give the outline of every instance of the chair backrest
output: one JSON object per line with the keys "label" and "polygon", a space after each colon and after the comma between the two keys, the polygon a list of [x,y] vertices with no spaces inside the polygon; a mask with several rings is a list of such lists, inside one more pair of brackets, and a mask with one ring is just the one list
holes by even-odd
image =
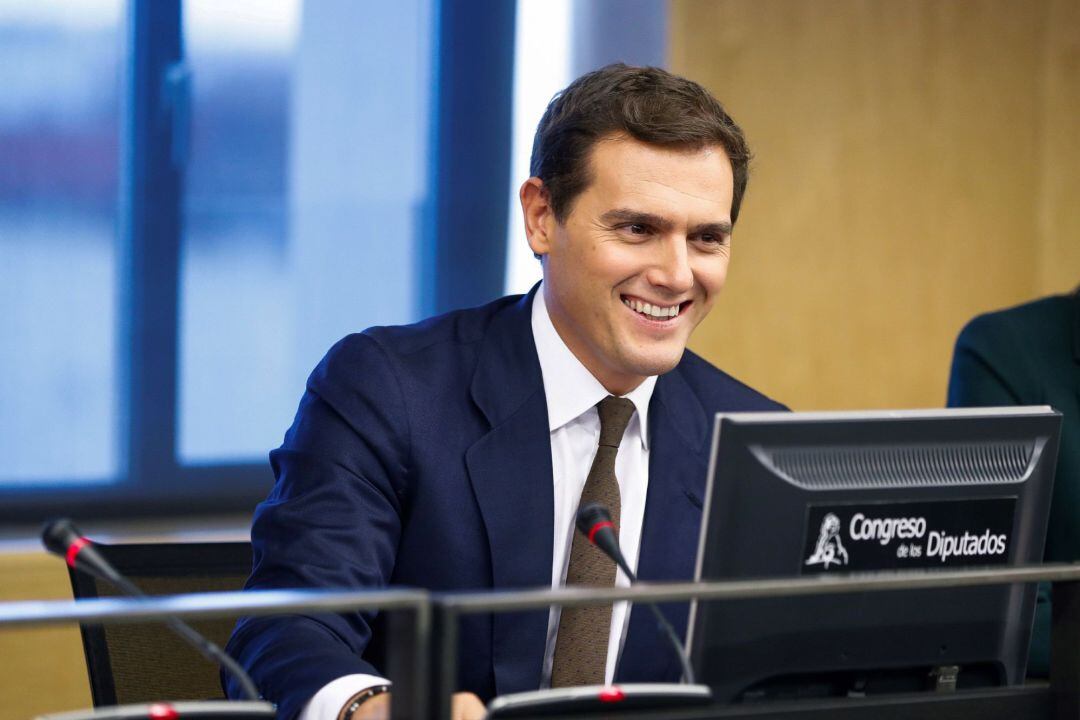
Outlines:
{"label": "chair backrest", "polygon": [[[222,698],[218,668],[173,633],[162,623],[80,625],[94,706],[150,702],[162,700],[201,700]],[[251,571],[251,545],[245,542],[219,543],[127,544],[95,543],[95,547],[122,573],[149,595],[240,590]],[[70,575],[75,599],[115,596],[121,594],[109,584],[72,569]],[[190,622],[192,626],[222,648],[227,641],[236,622],[227,619]]]}

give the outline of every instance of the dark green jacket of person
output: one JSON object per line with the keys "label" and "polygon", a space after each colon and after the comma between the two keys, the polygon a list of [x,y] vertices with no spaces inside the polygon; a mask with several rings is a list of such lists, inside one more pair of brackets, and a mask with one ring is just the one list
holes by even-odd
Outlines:
{"label": "dark green jacket of person", "polygon": [[[1080,294],[1080,290],[1071,294],[1044,298],[1012,308],[975,317],[961,332],[956,343],[948,392],[948,406],[953,407],[1028,405],[1049,405],[1063,413],[1062,432],[1045,553],[1046,562],[1069,562],[1080,560]],[[1049,666],[1049,593],[1047,587],[1041,587],[1029,664],[1029,675],[1046,676]]]}

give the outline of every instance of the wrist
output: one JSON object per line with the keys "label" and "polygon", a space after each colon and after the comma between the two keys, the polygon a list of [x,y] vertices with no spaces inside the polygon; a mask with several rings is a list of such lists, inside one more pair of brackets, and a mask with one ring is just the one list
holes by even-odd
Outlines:
{"label": "wrist", "polygon": [[339,720],[350,720],[355,712],[357,712],[363,704],[375,696],[383,694],[389,691],[390,685],[378,685],[366,689],[355,695],[349,699],[339,716]]}

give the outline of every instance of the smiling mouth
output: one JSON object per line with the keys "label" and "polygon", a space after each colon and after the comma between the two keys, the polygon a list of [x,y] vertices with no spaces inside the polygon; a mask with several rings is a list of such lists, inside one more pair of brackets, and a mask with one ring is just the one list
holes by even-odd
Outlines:
{"label": "smiling mouth", "polygon": [[621,299],[624,305],[647,319],[660,322],[669,321],[677,316],[689,305],[691,301],[687,301],[671,305],[661,305],[648,303],[638,299],[622,296]]}

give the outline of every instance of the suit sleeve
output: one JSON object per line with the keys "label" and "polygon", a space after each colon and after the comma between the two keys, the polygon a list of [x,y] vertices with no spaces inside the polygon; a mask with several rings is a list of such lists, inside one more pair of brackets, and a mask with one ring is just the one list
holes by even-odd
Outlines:
{"label": "suit sleeve", "polygon": [[[385,588],[392,575],[401,525],[402,499],[406,490],[410,436],[402,391],[389,356],[369,335],[352,335],[339,342],[312,373],[293,424],[280,448],[270,453],[276,484],[268,498],[256,509],[252,530],[253,568],[247,589],[317,588]],[[337,678],[352,674],[382,675],[364,654],[371,637],[372,613],[355,613],[243,618],[239,623],[227,648],[249,672],[265,698],[277,704],[280,718],[293,718],[318,690]],[[240,688],[226,677],[226,690],[230,697],[239,697]]]}

